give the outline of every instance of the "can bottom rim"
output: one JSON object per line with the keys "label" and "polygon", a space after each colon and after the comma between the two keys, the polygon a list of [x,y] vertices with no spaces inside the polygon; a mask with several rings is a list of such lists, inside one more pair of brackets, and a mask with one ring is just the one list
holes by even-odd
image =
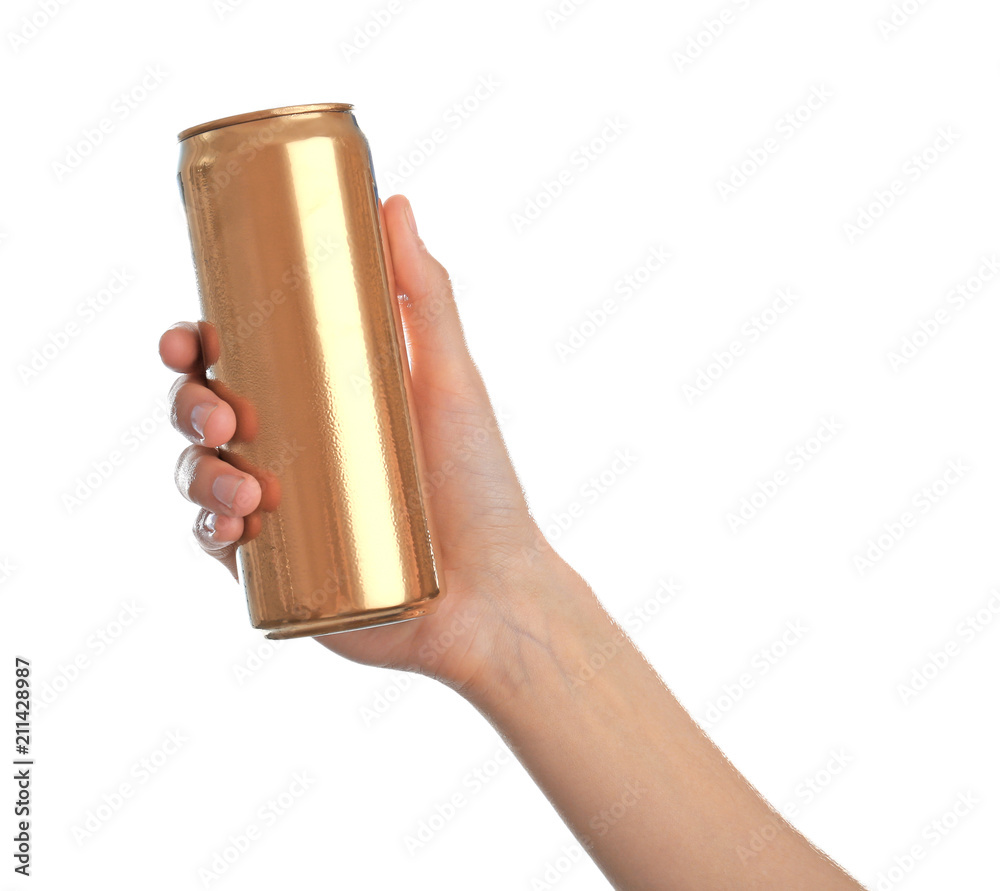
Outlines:
{"label": "can bottom rim", "polygon": [[345,614],[338,617],[294,622],[271,629],[264,629],[266,639],[278,640],[302,637],[312,637],[407,621],[436,612],[439,591],[414,603],[392,608]]}

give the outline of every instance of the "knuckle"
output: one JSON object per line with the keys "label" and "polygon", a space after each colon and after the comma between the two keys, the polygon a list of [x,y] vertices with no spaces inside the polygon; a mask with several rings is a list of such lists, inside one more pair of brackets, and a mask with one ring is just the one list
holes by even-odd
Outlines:
{"label": "knuckle", "polygon": [[184,390],[192,381],[192,375],[181,375],[174,382],[168,391],[169,413],[169,418],[172,425],[175,429],[182,433],[186,432],[185,425],[182,421],[179,414],[179,404],[182,400]]}
{"label": "knuckle", "polygon": [[191,445],[184,449],[180,454],[175,465],[175,482],[182,495],[191,501],[191,490],[196,479],[200,462],[211,450],[201,446]]}
{"label": "knuckle", "polygon": [[186,374],[177,377],[171,386],[168,393],[168,397],[172,402],[176,402],[181,389],[189,382],[190,376]]}

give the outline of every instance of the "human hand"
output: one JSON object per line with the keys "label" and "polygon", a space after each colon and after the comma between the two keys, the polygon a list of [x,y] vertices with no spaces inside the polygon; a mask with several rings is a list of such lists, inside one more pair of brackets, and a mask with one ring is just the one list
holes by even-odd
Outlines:
{"label": "human hand", "polygon": [[[316,638],[330,649],[352,660],[430,674],[457,689],[491,721],[616,888],[798,887],[860,891],[861,887],[772,810],[690,717],[582,579],[551,550],[531,516],[497,428],[486,390],[466,347],[446,271],[426,250],[411,224],[407,199],[394,195],[382,210],[383,239],[393,292],[407,295],[401,313],[408,335],[414,402],[427,470],[441,484],[430,486],[428,507],[439,536],[438,562],[448,591],[435,612],[417,620]],[[192,441],[176,466],[180,492],[201,506],[194,532],[203,548],[234,571],[236,541],[251,539],[259,521],[261,490],[257,481],[226,463],[213,451],[236,432],[235,412],[206,386],[197,327],[186,322],[164,333],[159,348],[165,364],[183,374],[172,390],[174,425]],[[741,844],[763,825],[775,833],[758,858],[740,860]],[[628,817],[611,827],[603,815],[628,806]]]}
{"label": "human hand", "polygon": [[[355,661],[426,673],[462,690],[483,679],[485,670],[505,653],[513,653],[512,637],[533,634],[528,625],[542,610],[535,593],[545,586],[544,577],[558,562],[531,517],[504,444],[483,382],[467,348],[445,268],[428,252],[417,232],[408,200],[394,195],[379,209],[391,291],[401,296],[401,313],[408,340],[414,406],[429,478],[428,505],[439,538],[438,562],[447,589],[435,612],[418,620],[316,638],[333,651]],[[259,529],[261,489],[257,479],[225,462],[215,450],[232,438],[237,426],[234,409],[207,386],[197,325],[179,322],[160,337],[160,355],[165,364],[182,375],[171,388],[172,424],[193,442],[181,453],[174,476],[182,495],[200,506],[193,531],[202,548],[236,574],[236,546],[253,538]]]}

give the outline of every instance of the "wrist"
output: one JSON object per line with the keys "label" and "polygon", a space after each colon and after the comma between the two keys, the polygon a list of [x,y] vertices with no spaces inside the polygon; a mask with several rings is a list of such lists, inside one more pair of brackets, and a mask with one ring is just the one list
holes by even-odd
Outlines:
{"label": "wrist", "polygon": [[535,707],[575,686],[574,679],[588,659],[603,643],[621,633],[582,577],[554,552],[550,551],[514,580],[506,595],[496,598],[489,647],[460,693],[490,719],[501,719],[504,714],[531,705]]}

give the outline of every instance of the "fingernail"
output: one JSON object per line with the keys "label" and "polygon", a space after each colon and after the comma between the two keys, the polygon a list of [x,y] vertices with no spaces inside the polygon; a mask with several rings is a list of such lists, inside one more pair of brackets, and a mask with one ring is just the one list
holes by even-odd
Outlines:
{"label": "fingernail", "polygon": [[191,412],[191,423],[192,427],[201,440],[204,440],[204,430],[210,416],[217,407],[217,404],[207,403],[203,403],[195,406]]}
{"label": "fingernail", "polygon": [[419,237],[415,221],[410,204],[407,200],[405,207],[405,214],[409,227],[414,235]]}
{"label": "fingernail", "polygon": [[228,507],[232,507],[239,488],[244,481],[243,477],[228,474],[224,474],[216,478],[212,486],[213,495],[221,502]]}
{"label": "fingernail", "polygon": [[216,530],[217,514],[213,512],[207,512],[204,517],[202,524],[203,528],[202,545],[211,550],[220,550],[227,547],[234,542],[218,538]]}

